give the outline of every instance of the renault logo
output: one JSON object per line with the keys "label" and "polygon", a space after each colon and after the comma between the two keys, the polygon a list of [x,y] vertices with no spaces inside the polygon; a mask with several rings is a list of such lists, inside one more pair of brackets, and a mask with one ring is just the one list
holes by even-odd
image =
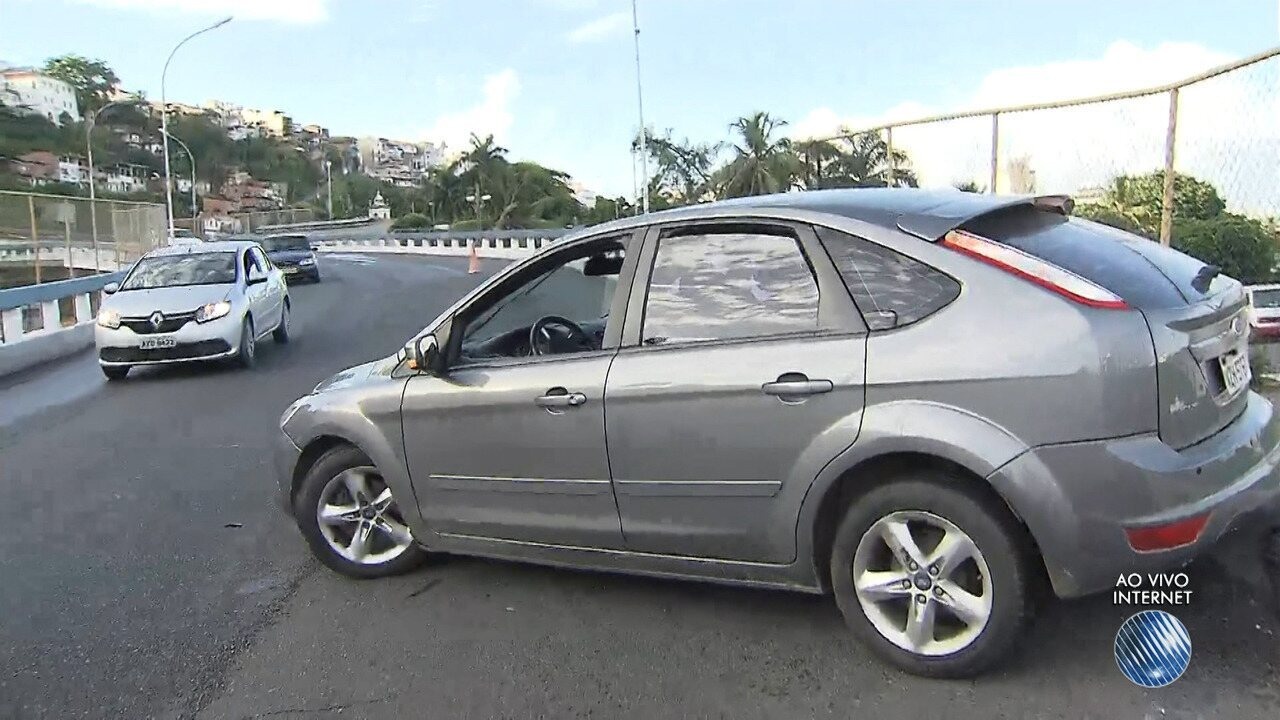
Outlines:
{"label": "renault logo", "polygon": [[149,322],[153,329],[158,330],[164,320],[164,316],[161,312],[157,311],[150,315]]}
{"label": "renault logo", "polygon": [[1232,320],[1230,327],[1232,334],[1240,334],[1241,330],[1241,318],[1237,316],[1237,317]]}

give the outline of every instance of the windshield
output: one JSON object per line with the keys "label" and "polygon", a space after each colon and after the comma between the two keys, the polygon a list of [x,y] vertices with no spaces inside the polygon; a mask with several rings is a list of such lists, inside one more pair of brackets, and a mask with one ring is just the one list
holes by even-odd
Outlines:
{"label": "windshield", "polygon": [[1267,290],[1254,290],[1252,293],[1252,303],[1255,308],[1280,308],[1280,289],[1269,289]]}
{"label": "windshield", "polygon": [[122,291],[178,286],[196,285],[227,284],[236,282],[235,253],[219,252],[145,258],[140,260],[121,287]]}
{"label": "windshield", "polygon": [[301,250],[305,251],[311,249],[305,236],[298,235],[292,236],[282,236],[268,237],[261,240],[260,243],[267,252],[275,252],[293,250]]}

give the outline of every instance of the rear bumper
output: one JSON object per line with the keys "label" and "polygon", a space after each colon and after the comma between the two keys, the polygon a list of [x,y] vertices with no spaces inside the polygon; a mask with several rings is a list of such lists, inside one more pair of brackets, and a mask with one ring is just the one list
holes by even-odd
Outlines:
{"label": "rear bumper", "polygon": [[[1156,571],[1179,567],[1204,552],[1227,533],[1249,522],[1280,524],[1280,421],[1268,400],[1251,392],[1244,412],[1222,431],[1191,447],[1175,450],[1152,435],[1040,447],[1026,452],[988,477],[1027,525],[1038,543],[1056,594],[1067,598],[1113,588],[1120,573]],[[1137,552],[1130,547],[1124,529],[1163,525],[1208,513],[1208,522],[1199,537],[1190,544],[1168,550]]]}

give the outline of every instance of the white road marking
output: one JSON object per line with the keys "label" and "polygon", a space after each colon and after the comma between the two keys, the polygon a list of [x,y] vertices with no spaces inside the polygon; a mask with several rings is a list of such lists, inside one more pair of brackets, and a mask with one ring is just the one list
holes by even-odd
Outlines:
{"label": "white road marking", "polygon": [[373,258],[362,255],[355,255],[339,253],[326,253],[324,257],[360,264],[371,264],[377,261]]}

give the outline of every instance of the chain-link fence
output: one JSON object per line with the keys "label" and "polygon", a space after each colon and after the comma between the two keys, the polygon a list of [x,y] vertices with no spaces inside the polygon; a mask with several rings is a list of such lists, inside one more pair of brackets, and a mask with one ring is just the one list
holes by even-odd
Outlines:
{"label": "chain-link fence", "polygon": [[1103,96],[948,114],[868,128],[846,130],[829,140],[846,146],[877,137],[887,146],[889,184],[918,184],[923,187],[952,186],[979,192],[1066,194],[1075,197],[1080,213],[1129,224],[1168,245],[1176,220],[1204,220],[1203,215],[1229,213],[1245,216],[1275,232],[1280,214],[1280,48],[1275,48],[1174,83]]}
{"label": "chain-link fence", "polygon": [[85,198],[7,191],[0,191],[0,288],[36,284],[122,268],[163,242],[166,235],[165,208],[159,204],[109,200],[91,201]]}

